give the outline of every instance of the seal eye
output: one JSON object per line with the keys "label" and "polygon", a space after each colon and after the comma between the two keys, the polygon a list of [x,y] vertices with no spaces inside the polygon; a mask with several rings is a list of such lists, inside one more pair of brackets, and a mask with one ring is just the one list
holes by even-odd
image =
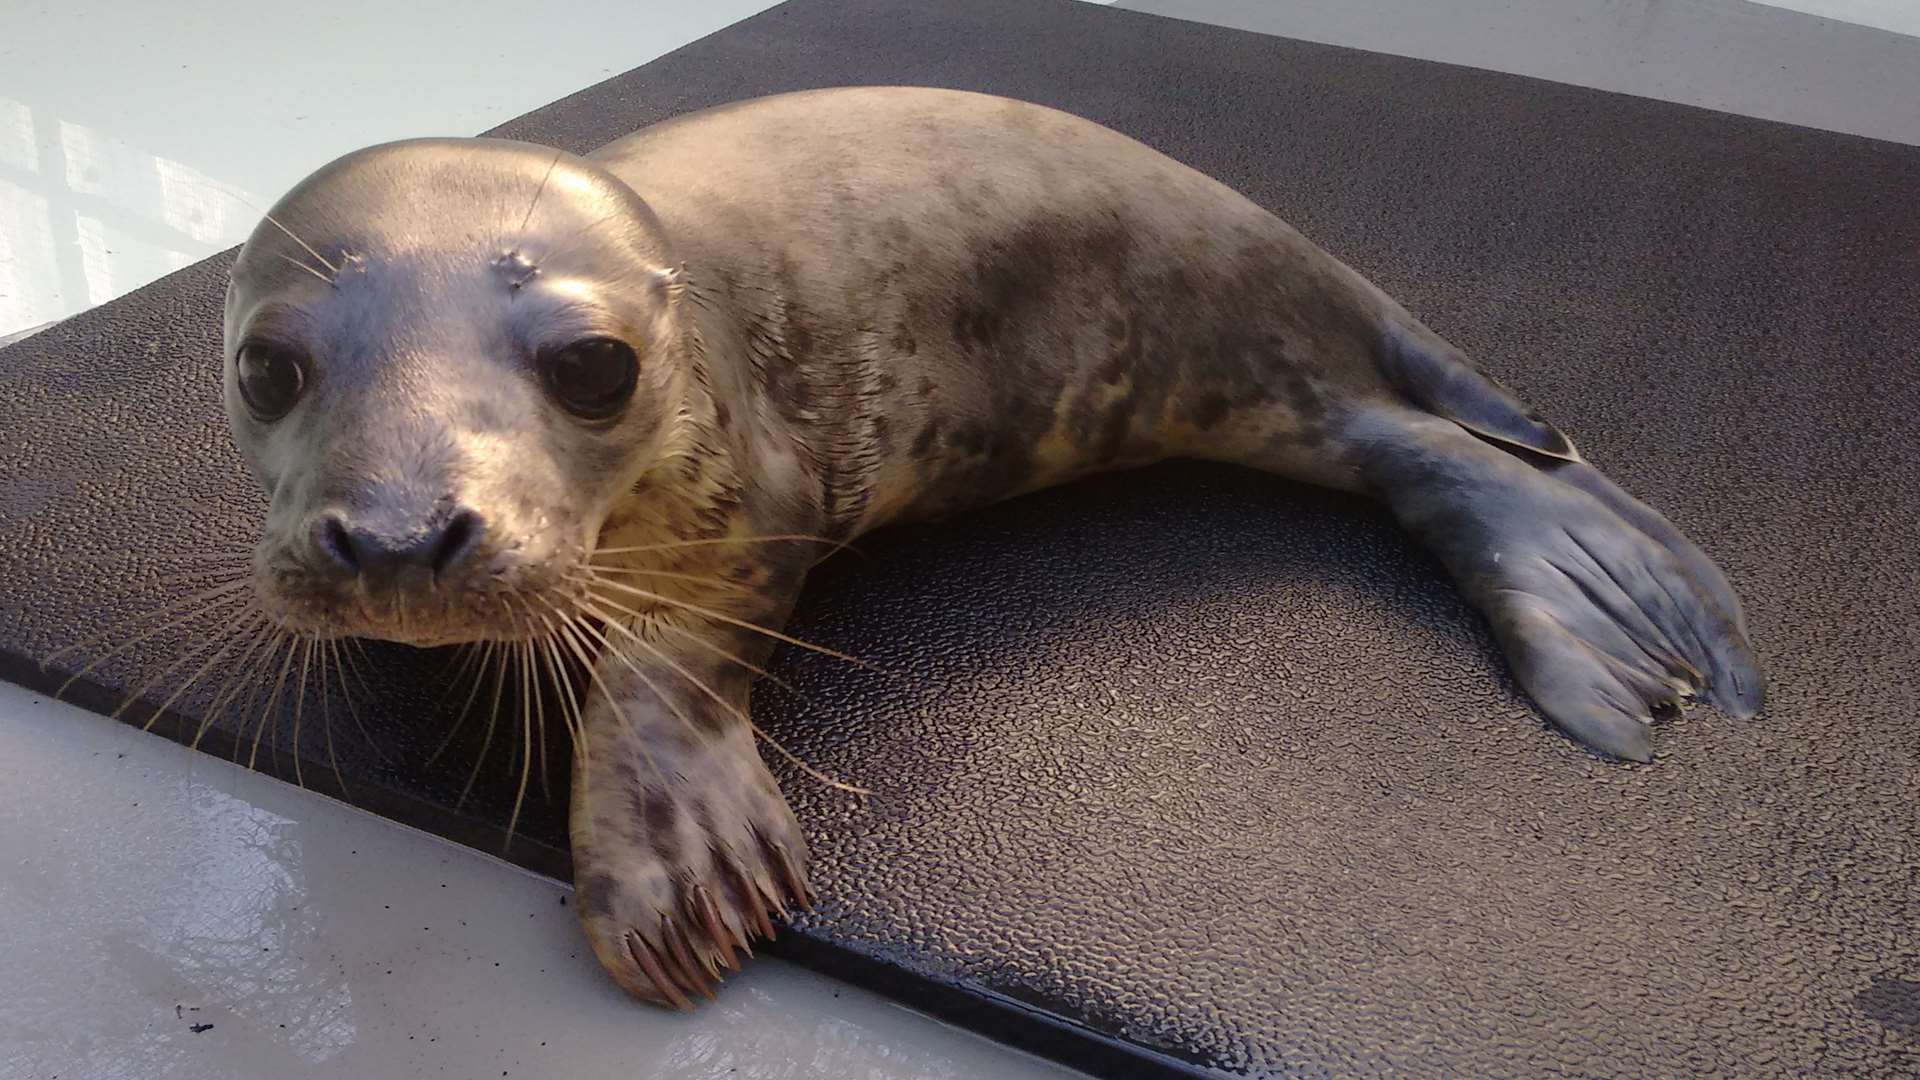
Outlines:
{"label": "seal eye", "polygon": [[542,351],[540,366],[550,390],[566,409],[583,419],[596,420],[608,418],[619,412],[633,394],[637,384],[638,360],[632,348],[617,339],[593,336],[552,350]]}
{"label": "seal eye", "polygon": [[241,397],[255,418],[263,422],[270,422],[285,416],[297,402],[304,387],[305,363],[297,351],[271,344],[249,343],[242,346],[237,357],[237,381]]}

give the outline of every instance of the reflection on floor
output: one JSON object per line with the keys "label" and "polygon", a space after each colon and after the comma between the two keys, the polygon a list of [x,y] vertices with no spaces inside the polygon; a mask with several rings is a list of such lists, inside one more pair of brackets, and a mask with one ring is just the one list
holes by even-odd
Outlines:
{"label": "reflection on floor", "polygon": [[432,1076],[709,1078],[792,1077],[1063,1078],[1074,1075],[795,967],[763,958],[731,980],[719,1002],[689,1016],[640,1007],[612,986],[586,948],[564,888],[481,854],[352,809],[106,719],[0,684],[0,1036],[0,1080],[234,1080]]}

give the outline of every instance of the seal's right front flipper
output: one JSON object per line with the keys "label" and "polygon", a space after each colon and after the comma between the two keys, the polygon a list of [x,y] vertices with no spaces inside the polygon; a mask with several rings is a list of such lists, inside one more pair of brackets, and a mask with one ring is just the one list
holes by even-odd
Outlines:
{"label": "seal's right front flipper", "polygon": [[[1648,725],[1655,713],[1701,695],[1734,715],[1752,715],[1763,696],[1761,676],[1728,589],[1716,570],[1703,582],[1696,564],[1712,565],[1654,511],[1635,501],[1575,458],[1540,457],[1492,443],[1451,420],[1394,405],[1355,415],[1347,432],[1361,450],[1367,480],[1405,526],[1439,555],[1489,621],[1521,684],[1554,723],[1598,751],[1639,761],[1652,759]],[[1555,475],[1571,467],[1576,476]]]}

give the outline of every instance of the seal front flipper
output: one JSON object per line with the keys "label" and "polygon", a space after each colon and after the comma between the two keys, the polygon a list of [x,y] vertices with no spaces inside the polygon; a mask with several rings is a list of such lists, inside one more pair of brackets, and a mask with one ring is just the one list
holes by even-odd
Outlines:
{"label": "seal front flipper", "polygon": [[583,716],[582,752],[576,756],[570,822],[577,912],[596,957],[622,987],[642,1000],[683,1009],[714,992],[726,969],[737,970],[753,939],[771,937],[791,906],[808,904],[807,849],[796,820],[760,756],[744,715],[751,675],[712,654],[656,643],[625,649],[617,630],[596,671],[596,686]]}
{"label": "seal front flipper", "polygon": [[[1694,560],[1671,548],[1678,531],[1578,461],[1510,451],[1451,420],[1395,405],[1356,410],[1347,430],[1361,452],[1365,477],[1401,522],[1443,560],[1492,627],[1522,685],[1552,721],[1591,747],[1615,756],[1647,762],[1653,756],[1647,726],[1656,712],[1701,695],[1735,715],[1751,715],[1763,696],[1761,674],[1739,622],[1738,609],[1717,570],[1710,581],[1700,581],[1692,564],[1709,562],[1693,548]],[[1559,470],[1585,470],[1565,479]]]}

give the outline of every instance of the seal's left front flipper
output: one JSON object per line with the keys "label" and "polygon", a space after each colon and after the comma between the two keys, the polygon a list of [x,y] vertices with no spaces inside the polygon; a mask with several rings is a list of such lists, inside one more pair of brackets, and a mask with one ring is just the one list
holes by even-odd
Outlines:
{"label": "seal's left front flipper", "polygon": [[1488,619],[1522,685],[1554,723],[1598,751],[1643,762],[1653,756],[1647,726],[1656,712],[1699,696],[1737,716],[1750,716],[1762,702],[1762,679],[1731,590],[1716,568],[1657,513],[1632,499],[1574,456],[1541,455],[1428,412],[1386,405],[1353,417],[1348,433],[1359,446],[1367,479],[1404,525],[1439,555]]}

